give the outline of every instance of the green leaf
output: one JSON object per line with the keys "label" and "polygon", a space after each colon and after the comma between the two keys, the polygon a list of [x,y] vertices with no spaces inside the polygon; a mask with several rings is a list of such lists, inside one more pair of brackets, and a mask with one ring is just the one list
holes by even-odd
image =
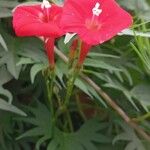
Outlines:
{"label": "green leaf", "polygon": [[12,9],[19,4],[17,1],[13,1],[1,0],[0,5],[0,18],[2,18],[11,17],[12,15]]}
{"label": "green leaf", "polygon": [[131,91],[131,92],[134,96],[134,97],[140,101],[143,105],[146,110],[147,110],[147,107],[150,106],[150,85],[147,83],[143,83],[136,85]]}
{"label": "green leaf", "polygon": [[13,8],[19,4],[21,3],[17,3],[19,2],[15,0],[11,1],[5,0],[1,0],[0,7],[8,7]]}
{"label": "green leaf", "polygon": [[4,50],[8,51],[8,48],[2,36],[0,34],[0,44],[3,46]]}
{"label": "green leaf", "polygon": [[[37,102],[35,107],[25,107],[26,111],[27,109],[28,111],[31,115],[32,116],[28,115],[28,118],[18,118],[18,120],[28,123],[33,125],[33,128],[30,129],[18,137],[17,139],[19,139],[27,137],[35,137],[35,136],[39,137],[40,136],[45,138],[43,139],[39,138],[39,141],[38,139],[36,147],[40,147],[41,143],[42,145],[44,141],[45,143],[45,140],[50,139],[52,135],[51,126],[51,122],[50,113],[47,107],[43,104],[39,102]],[[41,120],[42,117],[42,122]]]}
{"label": "green leaf", "polygon": [[34,65],[33,65],[30,72],[31,82],[32,83],[34,83],[35,78],[38,72],[39,72],[46,67],[44,66],[46,65],[40,64],[36,64]]}
{"label": "green leaf", "polygon": [[95,144],[93,143],[110,143],[111,141],[112,140],[99,132],[103,130],[107,127],[108,124],[106,123],[102,123],[98,120],[96,119],[92,119],[88,121],[84,123],[84,124],[77,132],[73,133],[65,133],[58,130],[55,131],[56,134],[55,135],[53,140],[49,143],[48,148],[47,150],[77,150],[75,149],[82,150],[98,150]]}
{"label": "green leaf", "polygon": [[150,10],[149,12],[150,8],[150,5],[149,7],[148,1],[144,0],[129,0],[121,1],[123,0],[118,0],[122,6],[126,7],[128,9],[136,12],[139,18],[140,17],[141,19],[150,20],[149,16],[150,14]]}
{"label": "green leaf", "polygon": [[43,135],[43,130],[42,132],[41,128],[37,127],[35,128],[34,128],[25,132],[25,133],[18,137],[17,140],[18,140],[25,137],[34,137]]}
{"label": "green leaf", "polygon": [[[36,107],[29,107],[25,110],[28,110],[31,115],[27,118],[18,118],[18,119],[23,121],[24,122],[29,123],[33,125],[33,128],[30,129],[17,138],[18,139],[26,137],[39,137],[38,142],[37,140],[36,146],[37,150],[41,149],[40,148],[40,145],[44,143],[45,141],[49,140],[49,143],[47,147],[47,150],[70,150],[70,149],[74,150],[78,147],[78,150],[92,150],[98,150],[95,144],[96,143],[111,143],[111,138],[109,138],[101,133],[101,131],[105,130],[109,124],[100,122],[99,120],[95,118],[88,121],[83,124],[79,130],[73,133],[67,133],[60,131],[57,127],[53,128],[52,129],[51,122],[50,113],[46,106],[39,102],[38,101]],[[52,133],[54,133],[53,137]],[[42,122],[41,120],[42,117]]]}
{"label": "green leaf", "polygon": [[120,123],[121,126],[124,131],[125,132],[121,133],[114,138],[113,143],[116,143],[118,141],[127,141],[128,143],[125,148],[125,150],[146,150],[143,145],[142,143],[136,134],[133,129],[126,124],[124,123]]}
{"label": "green leaf", "polygon": [[21,39],[21,41],[18,41],[20,44],[18,48],[17,47],[17,51],[18,49],[17,54],[25,58],[29,58],[35,62],[33,63],[39,63],[48,64],[48,60],[46,54],[44,50],[44,47],[42,41],[36,38],[25,38]]}
{"label": "green leaf", "polygon": [[[36,145],[36,149],[39,150],[40,150],[40,147],[42,144],[43,143],[51,137],[48,136],[44,136],[42,137],[37,141]],[[52,150],[52,149],[51,148],[51,150]]]}
{"label": "green leaf", "polygon": [[27,58],[21,57],[19,61],[17,62],[16,66],[25,65],[30,64],[34,64],[34,62],[31,58]]}
{"label": "green leaf", "polygon": [[[150,71],[150,53],[149,49],[150,45],[150,42],[148,38],[144,38],[135,36],[135,39],[136,45],[132,43],[131,44],[131,45],[133,49],[137,54],[141,60],[144,66],[146,71],[149,73]],[[143,27],[146,28],[146,26]]]}
{"label": "green leaf", "polygon": [[1,85],[0,88],[0,94],[8,97],[8,101],[11,105],[13,98],[13,97],[11,93],[6,89],[4,89]]}
{"label": "green leaf", "polygon": [[119,59],[120,57],[115,55],[107,54],[100,53],[96,52],[91,52],[87,55],[90,57],[103,57],[114,58]]}
{"label": "green leaf", "polygon": [[17,54],[16,47],[17,47],[16,40],[16,39],[5,33],[3,33],[3,29],[2,31],[3,35],[2,33],[3,38],[5,41],[8,48],[8,51],[5,51],[2,55],[1,59],[0,60],[0,66],[5,65],[7,66],[7,69],[12,76],[16,79],[18,79],[21,69],[21,66],[16,66],[16,62],[17,63],[19,58]]}
{"label": "green leaf", "polygon": [[117,71],[115,70],[120,71],[122,71],[120,69],[116,67],[106,63],[104,61],[91,59],[89,58],[88,57],[85,61],[84,65],[86,66],[90,66],[91,67],[105,69],[111,71]]}
{"label": "green leaf", "polygon": [[53,140],[49,143],[49,144],[47,148],[47,150],[57,150],[59,145],[59,142],[55,139]]}
{"label": "green leaf", "polygon": [[16,128],[16,122],[12,119],[17,115],[13,116],[15,115],[9,112],[5,112],[2,110],[0,110],[0,150],[19,150],[23,149],[24,150],[31,150],[31,146],[28,139],[24,140],[16,141],[14,138],[20,127]]}
{"label": "green leaf", "polygon": [[26,115],[23,111],[19,109],[15,106],[1,99],[0,100],[0,109],[7,111],[9,111],[23,116],[27,116]]}
{"label": "green leaf", "polygon": [[3,84],[7,83],[8,82],[12,79],[12,77],[8,72],[5,67],[5,66],[1,67],[0,68],[0,94],[3,95],[7,97],[10,104],[12,103],[13,96],[12,95],[8,90],[3,88]]}
{"label": "green leaf", "polygon": [[0,18],[6,18],[11,16],[12,14],[10,9],[6,8],[0,8]]}
{"label": "green leaf", "polygon": [[105,79],[106,79],[106,83],[102,85],[105,87],[115,89],[122,92],[131,103],[135,108],[135,109],[139,110],[138,109],[134,102],[132,98],[133,98],[133,94],[129,91],[131,90],[127,90],[129,89],[126,87],[113,77],[112,77],[108,75],[107,75]]}
{"label": "green leaf", "polygon": [[118,0],[122,6],[123,6],[127,8],[132,10],[145,11],[149,9],[149,6],[146,0],[141,0],[143,1],[139,0],[131,0],[133,1],[129,0],[123,1],[122,0]]}
{"label": "green leaf", "polygon": [[136,36],[134,35],[142,37],[146,37],[150,38],[150,33],[148,31],[147,33],[135,31],[128,29],[123,30],[120,34],[119,32],[119,35],[125,35]]}
{"label": "green leaf", "polygon": [[8,82],[12,79],[12,77],[8,71],[7,71],[5,66],[1,66],[3,67],[0,67],[0,86]]}
{"label": "green leaf", "polygon": [[10,52],[6,52],[5,55],[4,57],[3,55],[3,64],[4,62],[7,66],[7,68],[8,70],[15,79],[18,79],[21,69],[21,66],[16,66],[17,60],[17,58],[13,52],[9,51]]}
{"label": "green leaf", "polygon": [[89,92],[85,82],[78,78],[77,78],[75,82],[75,85],[81,90],[88,95],[91,96],[91,94]]}

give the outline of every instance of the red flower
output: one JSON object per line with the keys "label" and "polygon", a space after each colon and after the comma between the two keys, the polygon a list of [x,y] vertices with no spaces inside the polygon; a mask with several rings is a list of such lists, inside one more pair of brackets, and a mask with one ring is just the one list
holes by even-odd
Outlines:
{"label": "red flower", "polygon": [[64,6],[61,22],[63,29],[67,32],[77,33],[82,41],[80,56],[79,58],[78,65],[81,65],[83,62],[92,45],[95,45],[100,44],[110,39],[118,33],[124,29],[129,27],[132,23],[132,17],[125,11],[121,8],[119,6],[115,1],[116,0],[66,0]]}
{"label": "red flower", "polygon": [[13,26],[17,35],[20,36],[39,36],[50,37],[48,36],[58,37],[62,35],[62,31],[59,26],[59,23],[62,11],[62,7],[61,7],[54,5],[50,5],[50,7],[48,8],[42,8],[42,5],[33,5],[31,6],[18,6],[13,13]]}
{"label": "red flower", "polygon": [[70,32],[77,33],[81,39],[85,42],[90,45],[95,45],[100,44],[110,39],[114,36],[119,32],[126,28],[128,28],[132,23],[132,17],[125,11],[121,8],[119,6],[115,1],[116,0],[66,0],[64,6],[63,13],[61,21],[62,26],[66,32]]}
{"label": "red flower", "polygon": [[55,38],[57,38],[63,35],[64,34],[62,30],[59,25],[60,20],[62,12],[62,7],[61,7],[54,5],[50,5],[50,4],[47,0],[43,0],[43,2],[41,5],[37,4],[38,5],[24,6],[19,6],[14,10],[13,15],[13,26],[17,35],[20,36],[40,36],[44,37],[45,41],[45,46],[49,60],[52,66],[53,64],[54,66],[54,52],[53,47],[54,49],[54,44]]}

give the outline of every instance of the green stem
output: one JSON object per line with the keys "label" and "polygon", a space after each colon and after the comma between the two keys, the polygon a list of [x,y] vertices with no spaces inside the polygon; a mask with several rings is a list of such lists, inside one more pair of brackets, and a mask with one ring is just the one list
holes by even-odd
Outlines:
{"label": "green stem", "polygon": [[[70,74],[67,84],[67,91],[64,104],[65,104],[66,107],[69,103],[70,97],[71,97],[74,85],[74,83],[80,71],[80,66],[79,69],[76,63],[74,67],[72,64],[74,64],[74,62],[71,62],[71,64],[73,69],[71,73]],[[78,48],[77,51],[76,55],[77,53],[77,59],[79,59],[81,48],[82,42],[79,38],[78,44]],[[69,68],[70,66],[70,61],[69,63]],[[75,62],[75,59],[74,60]]]}
{"label": "green stem", "polygon": [[74,73],[73,76],[70,77],[67,83],[67,91],[64,103],[65,106],[68,106],[69,102],[71,96],[73,91],[74,83],[78,73]]}
{"label": "green stem", "polygon": [[83,119],[84,122],[87,120],[85,115],[84,114],[83,110],[82,109],[81,102],[80,104],[80,99],[78,95],[76,95],[76,101],[78,109],[78,110],[80,114]]}
{"label": "green stem", "polygon": [[73,132],[73,127],[71,118],[70,113],[68,109],[68,107],[71,95],[72,95],[74,84],[75,80],[77,76],[77,73],[74,73],[73,76],[70,77],[67,83],[67,91],[64,103],[64,106],[63,106],[65,110],[66,114],[66,116],[68,120],[69,127],[71,132]]}
{"label": "green stem", "polygon": [[145,115],[132,119],[135,121],[141,122],[149,118],[150,118],[150,112],[146,113]]}
{"label": "green stem", "polygon": [[[75,81],[80,71],[80,68],[78,68],[75,62],[76,60],[74,56],[73,60],[69,60],[72,62],[69,62],[68,67],[69,70],[71,66],[72,68],[72,69],[69,73],[69,78],[67,83],[67,87],[65,99],[63,104],[63,108],[65,109],[67,120],[68,118],[68,123],[71,131],[73,131],[73,127],[70,113],[68,109],[68,107],[71,96],[72,95]],[[77,55],[77,59],[79,59],[80,52],[81,48],[81,42],[79,39],[78,48],[76,53]]]}
{"label": "green stem", "polygon": [[72,133],[74,131],[71,117],[69,110],[66,108],[66,115],[67,117],[70,130]]}
{"label": "green stem", "polygon": [[50,105],[51,119],[54,117],[54,107],[52,99],[53,95],[53,89],[55,78],[55,71],[53,70],[49,72],[49,69],[48,71],[48,75],[46,79],[47,79],[46,82],[47,89],[48,99]]}

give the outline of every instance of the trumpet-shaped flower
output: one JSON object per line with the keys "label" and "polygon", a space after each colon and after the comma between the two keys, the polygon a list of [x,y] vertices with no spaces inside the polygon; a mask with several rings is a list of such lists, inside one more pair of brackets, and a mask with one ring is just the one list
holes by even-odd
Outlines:
{"label": "trumpet-shaped flower", "polygon": [[13,13],[13,26],[17,35],[20,36],[33,36],[44,37],[45,41],[45,46],[49,60],[52,65],[54,65],[54,44],[55,38],[57,38],[63,35],[64,33],[60,27],[59,25],[62,12],[62,7],[52,4],[52,6],[47,0],[43,0],[43,2],[40,6],[40,4],[34,5],[27,5],[29,6],[23,5],[16,7]]}
{"label": "trumpet-shaped flower", "polygon": [[61,24],[63,28],[66,32],[77,33],[83,41],[90,45],[95,45],[100,44],[110,39],[118,33],[124,29],[129,27],[132,23],[132,17],[124,10],[117,4],[115,0],[66,0],[64,6],[63,12],[63,16],[61,20]]}
{"label": "trumpet-shaped flower", "polygon": [[78,64],[84,63],[83,62],[88,52],[92,45],[102,44],[103,42],[107,41],[124,29],[128,28],[132,23],[132,17],[124,10],[117,4],[115,0],[65,0],[61,22],[61,25],[66,32],[75,33],[77,33],[83,42],[81,46],[81,50]]}
{"label": "trumpet-shaped flower", "polygon": [[62,7],[56,6],[57,5],[52,5],[47,1],[43,1],[43,2],[40,6],[39,4],[35,5],[27,6],[25,5],[19,6],[14,10],[13,15],[13,26],[17,35],[20,36],[36,36],[53,37],[58,37],[62,35],[63,33],[60,27],[59,28],[59,24],[62,12]]}

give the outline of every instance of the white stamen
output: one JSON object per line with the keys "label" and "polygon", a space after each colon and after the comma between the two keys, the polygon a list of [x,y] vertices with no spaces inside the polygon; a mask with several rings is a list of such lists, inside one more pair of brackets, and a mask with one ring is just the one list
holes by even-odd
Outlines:
{"label": "white stamen", "polygon": [[41,7],[42,9],[46,8],[50,8],[51,6],[51,5],[48,0],[43,0],[43,4],[42,2]]}
{"label": "white stamen", "polygon": [[97,2],[95,5],[96,6],[92,9],[93,15],[99,16],[102,12],[102,9],[99,9],[100,5],[101,4]]}

